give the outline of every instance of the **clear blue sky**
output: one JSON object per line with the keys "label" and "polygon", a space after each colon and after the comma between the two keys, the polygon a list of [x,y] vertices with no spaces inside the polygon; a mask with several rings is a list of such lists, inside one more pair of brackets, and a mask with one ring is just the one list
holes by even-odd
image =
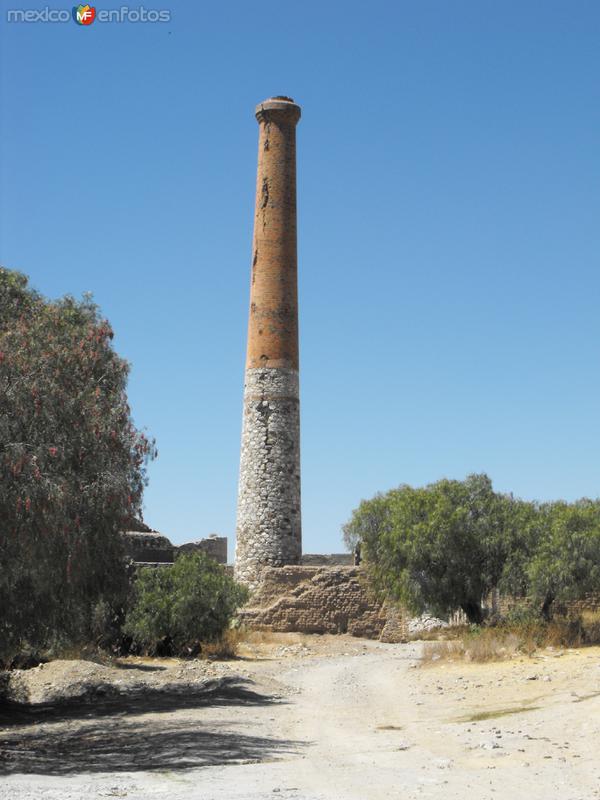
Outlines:
{"label": "clear blue sky", "polygon": [[304,109],[298,131],[299,237],[304,550],[309,553],[340,550],[340,527],[361,499],[404,482],[415,484],[486,470],[498,489],[537,499],[600,495],[600,263],[600,6],[597,2],[468,0],[404,2],[144,2],[145,7],[172,11],[168,24],[6,24],[6,8],[42,8],[46,3],[2,2],[1,41],[1,261],[26,273],[35,287],[51,297],[90,290],[115,328],[115,346],[132,364],[129,395],[136,423],[156,436],[160,457],[150,468],[145,520],[178,542],[216,532],[234,536],[257,142],[253,105],[273,94],[290,94]]}

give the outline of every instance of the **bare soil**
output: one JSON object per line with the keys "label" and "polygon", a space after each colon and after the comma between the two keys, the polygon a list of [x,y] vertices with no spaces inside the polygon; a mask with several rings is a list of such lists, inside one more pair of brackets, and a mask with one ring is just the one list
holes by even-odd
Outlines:
{"label": "bare soil", "polygon": [[0,721],[0,799],[17,800],[112,797],[211,800],[256,800],[271,797],[305,800],[412,798],[543,800],[592,800],[600,796],[600,647],[568,651],[546,650],[534,657],[489,664],[435,662],[421,666],[419,643],[392,645],[340,636],[304,636],[279,634],[243,647],[240,658],[226,662],[124,659],[111,667],[79,662],[56,662],[14,676],[14,693],[36,705],[6,707]]}

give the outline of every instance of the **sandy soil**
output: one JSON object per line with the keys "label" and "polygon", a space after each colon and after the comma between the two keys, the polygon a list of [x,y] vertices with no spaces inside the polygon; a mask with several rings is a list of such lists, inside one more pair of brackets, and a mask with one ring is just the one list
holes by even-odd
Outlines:
{"label": "sandy soil", "polygon": [[[412,798],[543,800],[591,800],[600,796],[600,647],[565,652],[547,651],[535,658],[494,664],[435,664],[419,667],[420,644],[392,645],[341,637],[302,637],[278,636],[276,642],[247,649],[244,659],[218,664],[126,660],[119,669],[136,691],[114,694],[110,689],[92,702],[74,701],[65,707],[53,705],[0,722],[0,798],[14,800],[112,797],[211,800],[255,800],[272,797],[305,800]],[[28,688],[46,698],[52,684],[43,669]],[[115,678],[104,675],[105,687]],[[35,682],[49,684],[42,692]],[[151,687],[142,688],[149,674]]]}

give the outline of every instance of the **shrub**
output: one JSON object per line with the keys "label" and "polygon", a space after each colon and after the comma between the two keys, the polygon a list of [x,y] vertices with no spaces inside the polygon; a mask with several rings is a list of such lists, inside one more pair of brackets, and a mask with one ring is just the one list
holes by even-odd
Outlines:
{"label": "shrub", "polygon": [[197,552],[180,556],[172,566],[160,568],[145,567],[139,570],[135,579],[133,600],[124,625],[124,632],[132,637],[135,643],[150,652],[156,652],[160,642],[167,645],[175,652],[185,654],[187,650],[193,652],[199,642],[215,642],[225,631],[238,607],[247,600],[248,593],[246,588],[236,583],[220,565],[203,553]]}

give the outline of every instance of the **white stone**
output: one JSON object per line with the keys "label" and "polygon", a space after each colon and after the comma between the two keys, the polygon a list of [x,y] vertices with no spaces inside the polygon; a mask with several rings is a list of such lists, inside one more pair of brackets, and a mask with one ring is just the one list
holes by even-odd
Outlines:
{"label": "white stone", "polygon": [[254,587],[258,583],[262,567],[300,563],[301,556],[300,461],[299,382],[297,370],[278,368],[254,368],[246,371],[238,500],[236,557],[235,575],[237,579]]}

